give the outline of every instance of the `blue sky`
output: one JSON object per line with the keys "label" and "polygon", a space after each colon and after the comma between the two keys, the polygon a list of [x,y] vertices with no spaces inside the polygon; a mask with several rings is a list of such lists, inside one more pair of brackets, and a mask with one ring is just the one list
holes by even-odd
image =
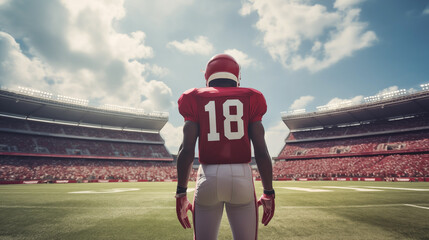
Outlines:
{"label": "blue sky", "polygon": [[266,129],[267,141],[271,155],[276,156],[282,146],[288,130],[281,120],[281,113],[305,108],[307,112],[316,111],[318,106],[348,101],[357,104],[364,102],[362,98],[393,90],[404,89],[411,92],[420,90],[420,84],[429,83],[429,1],[425,0],[366,0],[328,0],[322,1],[300,0],[218,0],[214,1],[202,0],[123,0],[75,1],[0,0],[0,85],[9,88],[23,86],[77,98],[88,99],[92,105],[112,104],[139,108],[149,111],[169,111],[169,122],[161,132],[171,153],[176,153],[182,137],[181,132],[183,121],[177,110],[177,100],[182,92],[190,88],[204,86],[203,71],[207,62],[214,54],[226,52],[234,56],[242,67],[242,87],[256,88],[265,95],[269,108],[263,120]]}

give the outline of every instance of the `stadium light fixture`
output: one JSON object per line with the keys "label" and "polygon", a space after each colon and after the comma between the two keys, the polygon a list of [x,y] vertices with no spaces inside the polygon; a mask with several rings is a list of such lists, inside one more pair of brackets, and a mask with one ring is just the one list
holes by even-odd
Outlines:
{"label": "stadium light fixture", "polygon": [[[10,90],[16,92],[20,94],[43,99],[60,102],[61,103],[83,106],[87,107],[89,104],[89,100],[82,99],[61,95],[55,95],[51,93],[29,88],[19,86],[17,90]],[[110,111],[114,111],[128,113],[145,116],[149,116],[153,117],[164,118],[168,117],[169,114],[166,112],[159,112],[155,111],[150,113],[145,112],[145,110],[131,107],[120,106],[116,105],[108,104],[100,106],[93,106],[93,107],[104,110]],[[7,89],[1,86],[1,89]]]}
{"label": "stadium light fixture", "polygon": [[27,88],[19,86],[18,89],[18,93],[23,94],[28,96],[32,96],[41,98],[46,99],[52,99],[53,94],[51,93],[42,91],[29,88]]}
{"label": "stadium light fixture", "polygon": [[64,103],[78,105],[84,106],[88,106],[89,102],[88,100],[82,99],[71,97],[66,96],[62,95],[57,95],[57,96],[56,100]]}
{"label": "stadium light fixture", "polygon": [[372,96],[366,97],[364,98],[365,102],[374,102],[382,100],[384,100],[397,97],[402,96],[407,94],[407,90],[403,89],[399,89],[401,90],[398,90],[387,92],[380,94],[379,94]]}
{"label": "stadium light fixture", "polygon": [[429,83],[425,83],[427,84],[422,84],[419,86],[423,89],[421,90],[429,90]]}

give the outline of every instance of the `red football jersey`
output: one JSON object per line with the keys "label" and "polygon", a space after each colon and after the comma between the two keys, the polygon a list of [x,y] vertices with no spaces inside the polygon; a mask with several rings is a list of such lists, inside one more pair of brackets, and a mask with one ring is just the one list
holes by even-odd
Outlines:
{"label": "red football jersey", "polygon": [[250,122],[260,121],[267,110],[267,106],[264,96],[258,91],[250,88],[232,87],[206,87],[208,88],[191,89],[182,94],[178,101],[179,111],[186,121],[191,121],[199,123],[199,161],[203,164],[216,164],[249,163],[251,160],[251,146],[248,134],[248,127]]}

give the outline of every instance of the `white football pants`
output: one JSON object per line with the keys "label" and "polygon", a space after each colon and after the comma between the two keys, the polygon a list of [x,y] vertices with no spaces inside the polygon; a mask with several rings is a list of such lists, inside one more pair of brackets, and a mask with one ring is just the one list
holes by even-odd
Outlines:
{"label": "white football pants", "polygon": [[224,206],[225,206],[232,233],[235,240],[244,240],[257,239],[258,221],[258,212],[252,173],[249,164],[217,164],[215,165],[200,165],[198,173],[198,178],[194,198],[194,239],[199,240],[216,240],[222,217]]}

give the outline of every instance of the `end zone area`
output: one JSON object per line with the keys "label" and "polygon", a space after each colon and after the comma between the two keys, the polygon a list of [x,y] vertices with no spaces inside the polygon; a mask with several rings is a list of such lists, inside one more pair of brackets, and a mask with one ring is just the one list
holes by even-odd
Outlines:
{"label": "end zone area", "polygon": [[[132,183],[47,184],[27,185],[0,185],[0,239],[192,239],[192,230],[183,230],[176,218],[174,193],[176,188],[176,183],[168,182],[138,182]],[[259,239],[429,239],[429,183],[425,182],[414,183],[406,182],[273,182],[276,189],[276,212],[274,218],[267,227],[259,225]],[[218,239],[231,239],[231,234],[225,213]],[[261,182],[256,182],[257,196],[262,194]],[[189,192],[187,198],[192,199],[193,193]],[[190,190],[196,183],[190,183]]]}

